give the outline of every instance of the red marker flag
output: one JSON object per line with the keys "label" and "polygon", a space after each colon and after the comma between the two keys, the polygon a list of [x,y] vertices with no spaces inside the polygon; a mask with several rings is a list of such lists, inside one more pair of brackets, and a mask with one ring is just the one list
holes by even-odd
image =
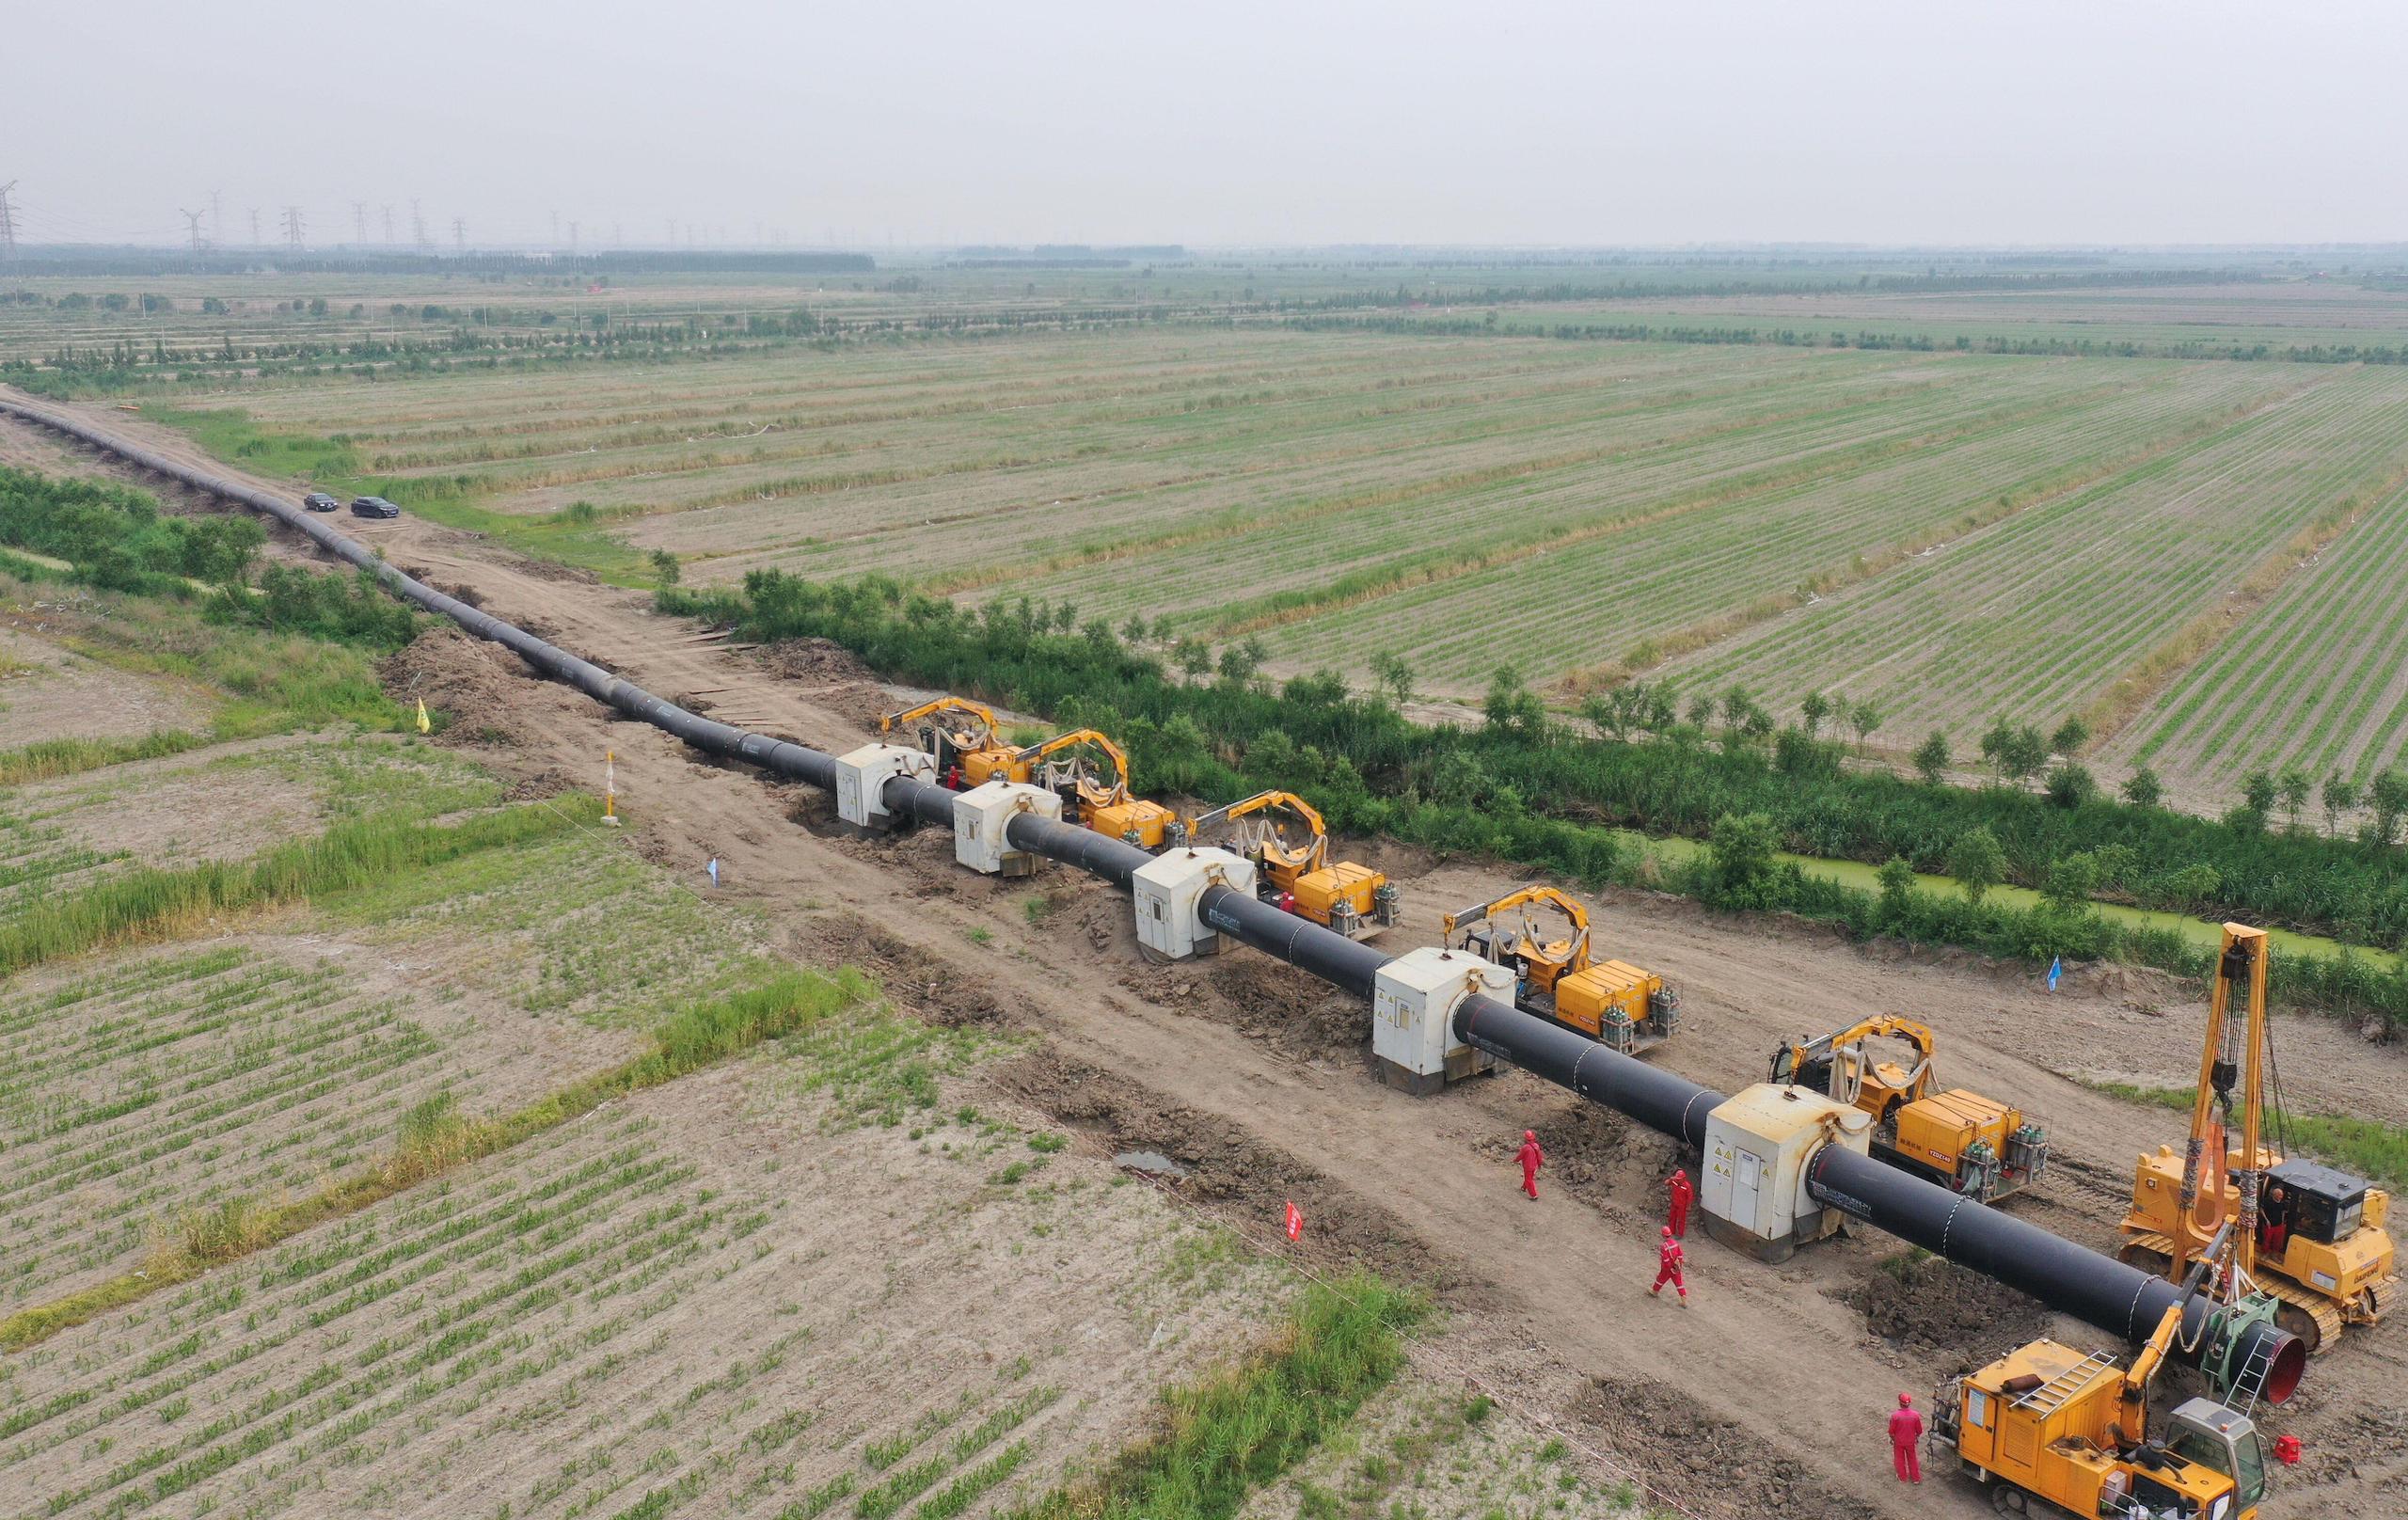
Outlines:
{"label": "red marker flag", "polygon": [[1300,1210],[1291,1200],[1285,1204],[1284,1227],[1288,1238],[1292,1242],[1300,1240],[1303,1225],[1303,1216]]}

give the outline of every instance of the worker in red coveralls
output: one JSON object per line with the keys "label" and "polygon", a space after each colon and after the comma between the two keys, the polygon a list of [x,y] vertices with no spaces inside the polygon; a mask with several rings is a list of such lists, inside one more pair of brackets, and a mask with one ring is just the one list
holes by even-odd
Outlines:
{"label": "worker in red coveralls", "polygon": [[1687,1176],[1685,1168],[1677,1168],[1667,1184],[1669,1192],[1668,1227],[1674,1239],[1685,1239],[1687,1220],[1694,1195],[1693,1187]]}
{"label": "worker in red coveralls", "polygon": [[1924,1418],[1913,1409],[1911,1396],[1902,1392],[1898,1397],[1898,1408],[1890,1416],[1888,1429],[1893,1451],[1893,1465],[1900,1481],[1921,1483],[1919,1447],[1925,1429]]}
{"label": "worker in red coveralls", "polygon": [[963,778],[961,770],[958,764],[948,768],[942,784],[949,791],[961,791]]}
{"label": "worker in red coveralls", "polygon": [[1662,1227],[1658,1275],[1650,1291],[1652,1296],[1657,1295],[1668,1281],[1675,1287],[1681,1306],[1686,1308],[1687,1295],[1682,1268],[1685,1253],[1671,1226]]}
{"label": "worker in red coveralls", "polygon": [[1526,1130],[1523,1143],[1516,1156],[1523,1174],[1523,1190],[1533,1202],[1537,1199],[1536,1178],[1545,1162],[1545,1157],[1532,1131]]}

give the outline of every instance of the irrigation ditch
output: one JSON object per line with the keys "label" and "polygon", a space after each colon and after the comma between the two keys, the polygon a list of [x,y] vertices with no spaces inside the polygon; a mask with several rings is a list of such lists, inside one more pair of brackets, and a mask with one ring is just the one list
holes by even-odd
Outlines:
{"label": "irrigation ditch", "polygon": [[[2298,1383],[2306,1354],[2293,1337],[2264,1323],[2246,1325],[2233,1346],[2208,1333],[2211,1306],[2161,1278],[1844,1148],[1826,1145],[1808,1167],[1807,1187],[1814,1198],[2131,1342],[2144,1338],[2175,1302],[2186,1304],[2181,1358],[2194,1362],[2210,1354],[2271,1367],[2263,1397],[2280,1403]],[[57,432],[166,479],[265,515],[309,538],[325,552],[374,576],[393,594],[512,652],[536,671],[705,752],[833,793],[836,756],[705,718],[397,569],[362,543],[277,496],[192,467],[86,422],[0,398],[0,411]],[[1703,1144],[1706,1117],[1726,1096],[1497,1001],[1473,995],[1458,1006],[1453,1032],[1465,1043],[1647,1125],[1697,1151]],[[1214,885],[1198,904],[1204,919],[1221,932],[1363,1000],[1367,1019],[1376,974],[1391,957],[1241,892]],[[1127,894],[1133,874],[1153,858],[1145,851],[1082,827],[1023,812],[1008,825],[1011,846],[1089,873]],[[886,782],[882,801],[889,812],[951,830],[956,793],[899,775]]]}

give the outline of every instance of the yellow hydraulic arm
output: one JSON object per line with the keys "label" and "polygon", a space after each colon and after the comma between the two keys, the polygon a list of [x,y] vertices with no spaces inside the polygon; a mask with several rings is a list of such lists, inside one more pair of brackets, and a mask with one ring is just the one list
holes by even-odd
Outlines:
{"label": "yellow hydraulic arm", "polygon": [[1818,1038],[1786,1043],[1776,1053],[1771,1072],[1773,1081],[1790,1081],[1809,1064],[1830,1056],[1834,1051],[1870,1037],[1899,1037],[1914,1047],[1919,1056],[1918,1066],[1899,1086],[1910,1089],[1909,1096],[1918,1096],[1928,1082],[1936,1046],[1936,1035],[1927,1025],[1897,1016],[1883,1014]]}
{"label": "yellow hydraulic arm", "polygon": [[1095,791],[1094,801],[1101,805],[1127,797],[1129,768],[1126,752],[1100,730],[1085,729],[1068,733],[1020,750],[1015,757],[1015,770],[1030,778],[1054,756],[1081,746],[1091,746],[1102,752],[1111,763],[1116,777],[1112,785],[1104,788],[1089,781],[1082,771],[1076,777],[1083,798]]}
{"label": "yellow hydraulic arm", "polygon": [[1559,977],[1582,971],[1590,965],[1590,925],[1587,910],[1578,901],[1551,886],[1533,885],[1486,904],[1475,904],[1443,916],[1442,932],[1450,942],[1459,927],[1466,929],[1526,905],[1542,902],[1562,913],[1572,930],[1568,939],[1543,941],[1534,923],[1525,916],[1520,940],[1512,951],[1529,964],[1531,983],[1541,991],[1550,990]]}
{"label": "yellow hydraulic arm", "polygon": [[1265,866],[1290,878],[1322,868],[1328,849],[1324,820],[1316,809],[1296,794],[1271,789],[1194,816],[1186,823],[1187,837],[1192,841],[1201,839],[1207,831],[1251,816],[1282,809],[1296,815],[1309,831],[1310,840],[1302,846],[1290,846],[1273,828],[1252,843],[1259,846],[1265,855]]}
{"label": "yellow hydraulic arm", "polygon": [[[944,712],[958,712],[976,720],[983,729],[976,743],[956,743],[961,749],[978,749],[990,745],[997,731],[996,719],[991,710],[983,705],[954,696],[946,695],[882,718],[879,726],[881,736],[891,735],[898,728],[904,728],[923,718]],[[962,730],[948,730],[952,734],[958,736]]]}

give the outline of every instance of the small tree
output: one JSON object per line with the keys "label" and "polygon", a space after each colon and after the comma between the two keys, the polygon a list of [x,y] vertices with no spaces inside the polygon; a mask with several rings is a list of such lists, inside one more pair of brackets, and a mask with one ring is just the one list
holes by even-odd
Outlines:
{"label": "small tree", "polygon": [[1180,670],[1192,679],[1200,678],[1213,669],[1214,661],[1211,649],[1203,641],[1192,638],[1181,638],[1174,648],[1174,657]]}
{"label": "small tree", "polygon": [[1370,663],[1376,685],[1401,708],[1414,700],[1415,675],[1409,664],[1394,651],[1383,650],[1373,655]]}
{"label": "small tree", "polygon": [[649,560],[659,585],[665,588],[678,584],[682,577],[682,563],[675,554],[664,548],[655,550]]}
{"label": "small tree", "polygon": [[1154,620],[1151,630],[1152,640],[1156,644],[1167,647],[1173,644],[1177,639],[1176,628],[1172,619],[1168,614],[1162,614]]}
{"label": "small tree", "polygon": [[1755,704],[1745,689],[1735,684],[1721,697],[1721,710],[1726,727],[1739,729]]}
{"label": "small tree", "polygon": [[2162,785],[2152,768],[2145,766],[2136,770],[2127,781],[2121,789],[2122,796],[2127,802],[2139,807],[2155,807],[2161,802],[2163,793]]}
{"label": "small tree", "polygon": [[1910,864],[1903,858],[1893,855],[1879,868],[1878,877],[1882,915],[1885,921],[1892,924],[1902,924],[1911,920],[1917,878]]}
{"label": "small tree", "polygon": [[1687,708],[1687,720],[1691,726],[1702,731],[1711,724],[1717,710],[1716,701],[1711,695],[1701,692],[1690,699]]}
{"label": "small tree", "polygon": [[1244,643],[1224,646],[1218,657],[1217,670],[1223,681],[1234,685],[1242,685],[1250,680],[1259,668],[1260,660],[1255,652],[1258,646],[1255,641],[1249,640]]}
{"label": "small tree", "polygon": [[1857,736],[1860,751],[1867,745],[1872,735],[1882,726],[1882,716],[1876,705],[1869,700],[1857,703],[1849,711],[1848,720]]}
{"label": "small tree", "polygon": [[1052,621],[1055,631],[1066,634],[1070,633],[1078,625],[1076,605],[1066,601],[1053,609]]}
{"label": "small tree", "polygon": [[1979,906],[1988,891],[2004,880],[2006,862],[2002,847],[1987,825],[1978,826],[1958,837],[1947,856],[1947,872],[1960,884],[1971,901]]}
{"label": "small tree", "polygon": [[2326,819],[2328,839],[2336,834],[2340,816],[2357,806],[2359,790],[2355,783],[2337,770],[2324,779],[2321,791],[2321,800]]}
{"label": "small tree", "polygon": [[1545,708],[1539,698],[1528,689],[1514,666],[1499,666],[1494,673],[1483,705],[1483,711],[1490,728],[1497,732],[1525,741],[1541,737],[1545,723]]}
{"label": "small tree", "polygon": [[1814,738],[1818,736],[1820,724],[1831,714],[1831,704],[1818,689],[1808,693],[1799,704],[1804,731],[1807,737]]}
{"label": "small tree", "polygon": [[1149,632],[1149,625],[1145,617],[1133,615],[1125,622],[1120,630],[1121,638],[1126,644],[1134,647],[1145,642]]}
{"label": "small tree", "polygon": [[2041,892],[2049,906],[2067,915],[2088,911],[2092,895],[2100,881],[2101,866],[2095,854],[2083,851],[2067,855],[2052,862],[2043,877]]}
{"label": "small tree", "polygon": [[2376,775],[2368,789],[2368,800],[2374,813],[2371,828],[2371,842],[2383,847],[2390,847],[2399,838],[2402,815],[2408,813],[2408,773],[2393,768]]}
{"label": "small tree", "polygon": [[1940,784],[1944,779],[1953,758],[1944,733],[1935,729],[1912,752],[1912,763],[1924,781],[1931,784]]}
{"label": "small tree", "polygon": [[2247,810],[2263,817],[2271,814],[2277,801],[2278,790],[2274,778],[2267,769],[2259,768],[2247,773],[2242,782],[2243,805]]}
{"label": "small tree", "polygon": [[2048,741],[2050,752],[2069,760],[2079,752],[2090,736],[2087,727],[2078,717],[2068,717],[2058,726]]}
{"label": "small tree", "polygon": [[1725,813],[1714,820],[1709,836],[1709,854],[1716,894],[1719,899],[1735,906],[1760,905],[1763,885],[1772,873],[1779,836],[1769,816],[1761,813],[1735,815]]}
{"label": "small tree", "polygon": [[2292,767],[2285,769],[2276,783],[2280,798],[2287,814],[2287,830],[2294,832],[2298,830],[2300,814],[2309,800],[2313,790],[2311,779],[2303,768]]}
{"label": "small tree", "polygon": [[2087,768],[2077,762],[2066,760],[2051,769],[2045,781],[2045,793],[2056,806],[2071,809],[2090,800],[2097,793],[2097,783]]}

